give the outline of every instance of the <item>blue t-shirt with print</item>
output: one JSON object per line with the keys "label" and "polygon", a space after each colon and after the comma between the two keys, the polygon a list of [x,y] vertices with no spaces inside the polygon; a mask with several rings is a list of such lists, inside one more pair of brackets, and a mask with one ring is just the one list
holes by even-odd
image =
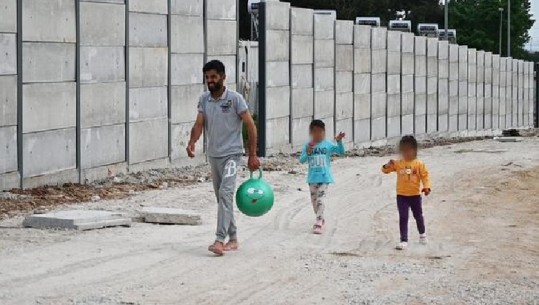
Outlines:
{"label": "blue t-shirt with print", "polygon": [[308,142],[303,149],[300,158],[300,163],[307,163],[308,161],[309,167],[307,181],[310,184],[324,183],[325,184],[334,183],[334,180],[331,169],[331,158],[333,154],[343,155],[345,151],[342,141],[340,141],[335,144],[327,140],[323,140],[322,142],[316,144],[312,149],[311,154],[307,154],[307,149],[310,144]]}

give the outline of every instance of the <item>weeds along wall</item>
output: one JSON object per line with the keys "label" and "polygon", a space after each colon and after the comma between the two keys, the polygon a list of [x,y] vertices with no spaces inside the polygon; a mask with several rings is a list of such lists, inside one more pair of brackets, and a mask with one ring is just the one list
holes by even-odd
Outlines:
{"label": "weeds along wall", "polygon": [[265,103],[266,117],[265,147],[268,154],[299,149],[308,139],[308,124],[313,119],[325,120],[328,138],[340,131],[347,132],[349,144],[359,147],[388,143],[405,134],[414,134],[419,137],[495,135],[507,128],[525,128],[533,126],[534,100],[533,63],[511,58],[501,57],[492,53],[452,44],[433,38],[415,36],[411,33],[389,31],[385,28],[372,28],[334,19],[331,15],[321,15],[312,10],[290,7],[289,3],[265,2],[261,27],[260,57],[261,105]]}
{"label": "weeds along wall", "polygon": [[88,182],[125,172],[203,162],[202,144],[198,145],[200,158],[193,161],[186,158],[185,150],[190,130],[197,114],[196,108],[199,95],[204,91],[202,69],[205,60],[220,59],[227,65],[228,85],[234,89],[236,80],[238,29],[236,0],[43,0],[36,1],[0,0],[0,189],[26,188],[49,184]]}

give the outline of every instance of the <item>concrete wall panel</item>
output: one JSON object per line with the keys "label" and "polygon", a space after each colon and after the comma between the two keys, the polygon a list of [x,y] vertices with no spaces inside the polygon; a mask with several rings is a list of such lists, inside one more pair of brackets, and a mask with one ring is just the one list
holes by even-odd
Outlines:
{"label": "concrete wall panel", "polygon": [[300,65],[291,65],[291,84],[293,88],[313,88],[313,71],[312,64],[304,64]]}
{"label": "concrete wall panel", "polygon": [[146,0],[129,0],[129,11],[136,12],[146,13],[161,14],[168,14],[168,0],[154,0],[150,1]]}
{"label": "concrete wall panel", "polygon": [[[289,78],[289,70],[290,68],[288,62],[280,61],[275,61],[273,62],[268,62],[266,67],[267,71],[266,70],[267,86],[270,87],[275,87],[288,86],[290,81]],[[322,77],[321,81],[325,80],[324,76],[320,75]],[[330,80],[333,81],[333,76]],[[325,84],[324,82],[320,84]]]}
{"label": "concrete wall panel", "polygon": [[[2,156],[0,159],[0,173],[5,173],[17,170],[17,126],[10,126],[8,127],[0,127],[0,152]],[[0,176],[0,182],[2,179]]]}
{"label": "concrete wall panel", "polygon": [[299,88],[292,90],[292,116],[294,119],[308,117],[312,118],[313,114],[314,106],[314,92],[312,88]]}
{"label": "concrete wall panel", "polygon": [[23,80],[25,83],[34,82],[50,82],[75,81],[75,44],[57,43],[23,43]]}
{"label": "concrete wall panel", "polygon": [[[167,48],[130,48],[129,61],[130,83],[130,87],[141,87],[160,86],[167,85],[168,81],[168,52]],[[198,66],[199,70],[202,66]],[[176,66],[172,69],[177,68]]]}
{"label": "concrete wall panel", "polygon": [[[76,133],[75,128],[53,130],[42,132],[23,134],[23,147],[24,177],[28,177],[48,174],[68,169],[74,169],[76,165]],[[42,161],[47,159],[47,163]]]}
{"label": "concrete wall panel", "polygon": [[[289,61],[290,57],[290,49],[288,43],[274,43],[274,47],[270,48],[271,49],[266,50],[266,61]],[[268,40],[277,42],[281,41],[286,42],[290,40],[289,32],[285,31],[268,31],[266,34]],[[231,52],[233,53],[235,49],[235,45],[234,45]],[[218,45],[216,45],[216,48],[222,48]],[[308,49],[309,47],[307,44],[306,46]],[[309,43],[308,41],[303,43]],[[307,50],[301,50],[304,51],[309,51]],[[305,55],[308,56],[308,54]]]}
{"label": "concrete wall panel", "polygon": [[334,107],[335,95],[334,91],[314,91],[314,117],[317,119],[323,119],[324,121],[329,117],[334,117]]}
{"label": "concrete wall panel", "polygon": [[171,68],[172,72],[171,85],[182,85],[199,84],[203,83],[203,77],[202,68],[204,64],[204,54],[172,54],[171,59]]}
{"label": "concrete wall panel", "polygon": [[337,121],[353,117],[353,102],[354,98],[352,92],[346,92],[342,93],[337,93],[336,96],[336,111],[335,116]]}
{"label": "concrete wall panel", "polygon": [[286,86],[281,86],[279,87],[272,87],[266,89],[267,98],[266,103],[267,119],[273,119],[288,116],[290,115],[290,88]]}
{"label": "concrete wall panel", "polygon": [[354,59],[354,52],[353,45],[336,45],[335,48],[335,67],[336,71],[353,71]]}
{"label": "concrete wall panel", "polygon": [[206,0],[206,15],[208,19],[225,20],[236,20],[236,12],[237,8],[236,6],[237,0]]}
{"label": "concrete wall panel", "polygon": [[17,76],[0,76],[0,125],[2,126],[17,125]]}
{"label": "concrete wall panel", "polygon": [[291,39],[292,39],[291,44],[292,42],[291,55],[290,53],[292,64],[312,64],[314,61],[314,41],[312,36],[298,35],[293,35]]}
{"label": "concrete wall panel", "polygon": [[121,46],[125,45],[125,6],[121,5],[100,3],[82,2],[80,5],[80,39],[81,45],[102,46]]}
{"label": "concrete wall panel", "polygon": [[9,75],[17,73],[17,47],[16,34],[10,34],[0,33],[0,75]]}
{"label": "concrete wall panel", "polygon": [[266,3],[266,30],[283,30],[288,31],[290,28],[290,3],[285,3],[275,2],[271,1]]}
{"label": "concrete wall panel", "polygon": [[353,44],[354,32],[354,25],[353,21],[336,20],[335,25],[335,40],[336,44],[348,45],[352,45]]}
{"label": "concrete wall panel", "polygon": [[166,118],[168,113],[168,96],[167,87],[161,87],[134,88],[129,90],[130,97],[129,116],[131,122],[141,120],[156,118]]}
{"label": "concrete wall panel", "polygon": [[22,37],[24,41],[57,42],[76,42],[75,0],[41,0],[37,1],[23,1],[22,14],[23,19],[22,21],[24,25],[22,31]]}
{"label": "concrete wall panel", "polygon": [[146,161],[154,160],[166,157],[168,154],[168,119],[163,119],[149,120],[132,123],[130,123],[130,143],[129,141],[130,159],[131,163],[138,163]]}
{"label": "concrete wall panel", "polygon": [[314,26],[313,28],[314,20],[314,12],[312,9],[296,8],[294,7],[290,9],[290,30],[293,35],[314,36]]}
{"label": "concrete wall panel", "polygon": [[185,16],[171,15],[171,52],[184,54],[191,53],[204,53],[205,51],[203,35],[204,35],[204,29],[203,31],[204,22],[203,18],[198,16]]}
{"label": "concrete wall panel", "polygon": [[197,16],[201,17],[203,14],[203,9],[204,5],[203,0],[172,0],[170,6],[171,4],[171,14],[177,14],[187,16]]}
{"label": "concrete wall panel", "polygon": [[80,74],[80,79],[82,83],[109,82],[120,82],[125,80],[125,54],[124,47],[81,47],[80,52],[81,59]]}
{"label": "concrete wall panel", "polygon": [[335,40],[335,21],[336,21],[334,17],[330,15],[314,14],[314,40]]}
{"label": "concrete wall panel", "polygon": [[0,0],[0,16],[3,16],[0,19],[0,32],[7,33],[15,33],[17,30],[17,0]]}
{"label": "concrete wall panel", "polygon": [[104,126],[85,129],[81,129],[81,166],[85,169],[111,164],[119,163],[125,161],[125,125],[122,124],[118,125]]}
{"label": "concrete wall panel", "polygon": [[76,85],[73,81],[66,83],[47,83],[27,84],[23,86],[23,132],[25,133],[72,127],[76,127],[76,120],[75,116],[76,110]]}
{"label": "concrete wall panel", "polygon": [[[208,29],[214,29],[207,31],[207,53],[215,55],[235,55],[237,51],[237,33],[236,28],[237,24],[236,21],[207,20],[207,25]],[[270,34],[268,38],[271,39],[281,39],[281,37],[273,37],[277,35]],[[278,41],[275,43],[275,47],[278,47],[282,41]]]}
{"label": "concrete wall panel", "polygon": [[353,72],[349,72],[343,71],[345,72],[336,72],[335,75],[336,78],[335,83],[335,89],[337,93],[348,92],[352,92],[353,90],[353,86],[354,82],[353,77]]}
{"label": "concrete wall panel", "polygon": [[84,128],[106,125],[125,123],[126,99],[126,95],[125,82],[118,82],[115,83],[81,84],[80,90],[81,118],[81,127]]}
{"label": "concrete wall panel", "polygon": [[172,86],[171,99],[172,99],[171,108],[171,122],[174,123],[194,122],[196,118],[198,112],[197,108],[200,96],[204,90],[204,85],[200,84],[193,84],[195,85],[176,86]]}
{"label": "concrete wall panel", "polygon": [[[129,43],[130,47],[167,47],[167,15],[159,15],[143,13],[129,13]],[[190,33],[190,35],[194,35],[197,33]]]}

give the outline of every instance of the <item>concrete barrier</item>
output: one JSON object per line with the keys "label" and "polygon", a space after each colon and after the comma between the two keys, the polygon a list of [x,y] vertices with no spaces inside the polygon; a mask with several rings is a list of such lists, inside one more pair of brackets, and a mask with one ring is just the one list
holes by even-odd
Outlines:
{"label": "concrete barrier", "polygon": [[354,25],[354,118],[354,143],[357,145],[369,145],[371,137],[371,75],[372,69],[371,54],[371,28],[368,26],[358,25]]}
{"label": "concrete barrier", "polygon": [[314,118],[323,120],[326,125],[326,133],[329,138],[334,137],[335,96],[335,18],[330,15],[315,14],[314,17]]}
{"label": "concrete barrier", "polygon": [[401,43],[402,37],[401,32],[395,31],[389,31],[387,34],[387,100],[387,138],[393,138],[401,135],[401,64],[402,54]]}
{"label": "concrete barrier", "polygon": [[403,33],[401,43],[402,54],[401,61],[401,135],[409,135],[414,133],[415,118],[414,114],[415,102],[415,86],[414,81],[415,65],[415,57],[414,53],[415,39],[414,34],[410,33]]}
{"label": "concrete barrier", "polygon": [[313,76],[314,54],[314,11],[310,9],[295,8],[291,8],[290,13],[290,78],[290,117],[291,122],[290,127],[290,136],[293,149],[299,150],[309,139],[308,128],[314,114],[314,83]]}
{"label": "concrete barrier", "polygon": [[438,54],[437,58],[438,70],[438,91],[437,96],[438,100],[437,111],[437,129],[438,133],[442,134],[446,134],[449,130],[449,45],[447,41],[440,41],[438,44]]}
{"label": "concrete barrier", "polygon": [[345,21],[337,20],[335,23],[335,129],[335,133],[343,132],[347,135],[343,141],[347,143],[353,142],[353,114],[354,100],[353,85],[354,50],[353,43],[354,25],[352,21]]}
{"label": "concrete barrier", "polygon": [[414,86],[415,99],[414,114],[414,134],[421,135],[426,133],[427,91],[427,37],[414,37],[414,49],[415,63]]}

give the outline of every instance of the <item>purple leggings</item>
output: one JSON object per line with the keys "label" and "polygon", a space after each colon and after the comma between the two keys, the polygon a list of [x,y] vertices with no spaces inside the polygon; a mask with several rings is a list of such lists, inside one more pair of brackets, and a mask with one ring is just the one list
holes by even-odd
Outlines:
{"label": "purple leggings", "polygon": [[411,208],[413,216],[416,220],[417,228],[420,234],[425,233],[425,227],[424,220],[422,212],[422,199],[420,195],[414,196],[405,196],[397,195],[397,204],[399,212],[399,221],[400,229],[401,241],[408,242],[408,227],[409,211]]}

